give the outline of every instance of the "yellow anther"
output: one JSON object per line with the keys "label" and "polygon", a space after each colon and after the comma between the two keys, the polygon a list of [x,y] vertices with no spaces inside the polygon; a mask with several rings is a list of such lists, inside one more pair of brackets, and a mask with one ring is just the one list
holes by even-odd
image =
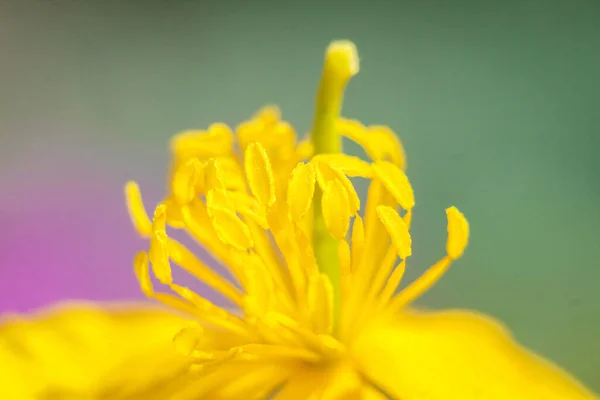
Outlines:
{"label": "yellow anther", "polygon": [[142,292],[148,297],[152,297],[154,293],[152,282],[149,274],[148,261],[148,255],[146,252],[142,251],[137,253],[134,259],[134,271],[141,288]]}
{"label": "yellow anther", "polygon": [[367,134],[371,137],[374,143],[378,157],[375,159],[388,159],[396,165],[402,170],[406,170],[406,158],[404,149],[401,142],[398,137],[389,127],[377,125],[375,126],[369,126]]}
{"label": "yellow anther", "polygon": [[168,237],[166,233],[166,218],[167,210],[166,205],[162,204],[156,207],[153,218],[153,230],[149,248],[149,259],[152,266],[152,270],[159,281],[164,284],[168,284],[172,283],[172,274],[169,257],[168,248]]}
{"label": "yellow anther", "polygon": [[287,203],[292,217],[294,221],[298,222],[303,219],[310,209],[315,189],[315,172],[312,164],[300,163],[293,169],[287,192]]}
{"label": "yellow anther", "polygon": [[221,123],[214,123],[209,126],[208,131],[208,137],[217,138],[225,138],[233,140],[233,133],[231,129],[227,124]]}
{"label": "yellow anther", "polygon": [[139,234],[143,237],[150,237],[152,233],[152,223],[147,214],[144,207],[141,194],[137,183],[133,181],[128,181],[125,186],[125,192],[127,207],[134,226]]}
{"label": "yellow anther", "polygon": [[343,185],[339,180],[331,180],[328,184],[323,194],[322,203],[322,210],[324,221],[329,232],[335,239],[341,239],[345,237],[349,227],[351,212],[347,191]]}
{"label": "yellow anther", "polygon": [[372,178],[372,170],[370,164],[357,157],[340,153],[338,154],[322,154],[316,155],[313,159],[314,162],[326,164],[331,167],[340,171],[347,176],[353,177]]}
{"label": "yellow anther", "polygon": [[198,193],[197,187],[203,187],[204,174],[204,170],[206,163],[201,162],[196,158],[192,158],[183,164],[175,171],[172,182],[171,188],[173,196],[179,206],[184,206],[191,202]]}
{"label": "yellow anther", "polygon": [[405,259],[411,255],[411,238],[408,230],[403,220],[393,208],[386,206],[380,206],[377,207],[377,212],[381,221],[391,238],[400,258]]}
{"label": "yellow anther", "polygon": [[254,119],[256,119],[263,123],[265,126],[273,125],[281,119],[281,111],[277,106],[273,105],[268,105],[259,110],[254,116]]}
{"label": "yellow anther", "polygon": [[344,173],[340,169],[318,160],[315,156],[312,163],[315,167],[316,177],[318,183],[321,190],[325,190],[330,181],[337,180],[342,183],[343,186],[346,190],[349,201],[351,215],[355,215],[360,209],[360,199],[352,183]]}
{"label": "yellow anther", "polygon": [[230,157],[219,157],[208,160],[204,174],[204,192],[216,188],[222,188],[230,190],[245,190],[246,187],[244,177],[240,167],[235,159]]}
{"label": "yellow anther", "polygon": [[468,243],[469,231],[469,226],[468,222],[462,213],[454,206],[447,209],[446,212],[448,223],[447,227],[448,235],[446,249],[448,255],[453,261],[461,257]]}
{"label": "yellow anther", "polygon": [[387,161],[377,161],[372,166],[375,174],[385,187],[394,197],[400,206],[406,210],[409,210],[413,208],[415,204],[414,193],[411,185],[405,173],[396,165]]}
{"label": "yellow anther", "polygon": [[274,203],[276,198],[275,191],[275,183],[272,168],[268,156],[264,147],[259,143],[254,142],[249,144],[246,149],[244,159],[245,170],[249,188],[253,194],[263,206],[270,206]]}
{"label": "yellow anther", "polygon": [[263,229],[268,229],[268,225],[264,208],[258,203],[257,199],[244,192],[237,191],[235,192],[228,192],[227,195],[237,213],[254,221]]}
{"label": "yellow anther", "polygon": [[206,159],[211,157],[226,156],[232,153],[233,141],[233,135],[230,128],[223,124],[215,124],[210,127],[208,131],[198,130],[193,130],[185,131],[174,136],[171,141],[171,149],[176,158],[184,160],[195,157],[202,159]]}
{"label": "yellow anther", "polygon": [[220,188],[216,188],[208,191],[206,198],[207,211],[210,215],[214,209],[225,209],[230,210],[235,212],[234,204],[233,203],[225,189]]}
{"label": "yellow anther", "polygon": [[244,150],[250,143],[260,141],[260,139],[264,137],[265,129],[265,124],[258,119],[255,118],[241,123],[236,127],[236,132],[239,144],[241,149]]}
{"label": "yellow anther", "polygon": [[376,126],[366,127],[358,121],[340,118],[337,123],[336,127],[339,133],[361,146],[372,160],[379,161],[389,160],[403,170],[406,168],[406,160],[404,150],[400,141],[396,135],[389,127],[383,126]]}
{"label": "yellow anther", "polygon": [[237,216],[235,212],[229,209],[221,208],[218,207],[209,209],[208,212],[212,223],[219,238],[222,242],[240,250],[246,250],[254,246],[250,231],[247,225]]}
{"label": "yellow anther", "polygon": [[225,189],[225,178],[222,164],[221,159],[212,158],[207,161],[207,163],[204,169],[204,189],[205,193],[213,189]]}
{"label": "yellow anther", "polygon": [[301,141],[297,144],[296,153],[297,151],[298,160],[306,160],[313,155],[314,151],[313,143],[310,139],[306,139]]}

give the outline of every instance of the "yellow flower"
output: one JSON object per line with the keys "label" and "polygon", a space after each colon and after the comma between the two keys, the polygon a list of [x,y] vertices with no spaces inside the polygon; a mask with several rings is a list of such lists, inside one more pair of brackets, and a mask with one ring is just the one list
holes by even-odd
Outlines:
{"label": "yellow flower", "polygon": [[[397,292],[411,252],[410,228],[415,202],[412,187],[406,175],[404,151],[395,134],[385,126],[369,126],[339,117],[344,86],[358,70],[358,58],[352,42],[333,42],[326,52],[325,66],[317,100],[315,123],[308,141],[297,141],[295,132],[274,107],[266,108],[234,130],[223,124],[214,124],[205,131],[189,131],[175,136],[171,143],[173,157],[167,197],[155,208],[152,219],[147,216],[137,183],[126,184],[128,207],[137,231],[149,241],[149,250],[138,253],[133,264],[143,292],[175,312],[128,309],[107,312],[77,307],[52,313],[21,329],[22,319],[4,323],[0,336],[13,361],[0,363],[0,371],[16,378],[7,398],[49,398],[164,399],[264,399],[275,393],[275,399],[519,400],[598,399],[564,371],[517,345],[503,327],[488,317],[469,311],[428,312],[412,309],[409,305],[429,288],[461,257],[468,241],[469,227],[465,217],[454,207],[448,208],[446,254],[414,282]],[[167,228],[188,233],[233,277],[228,280],[208,266],[194,252],[167,234]],[[233,307],[221,307],[173,279],[172,263],[191,274]],[[70,347],[34,334],[45,330],[53,334],[89,338],[90,354],[61,353]],[[35,357],[26,360],[10,350],[10,332],[23,334]],[[340,134],[363,146],[370,162],[341,153]],[[362,205],[353,183],[360,179],[369,182],[366,203]],[[34,385],[17,378],[35,370]],[[156,291],[151,274],[165,290]]]}

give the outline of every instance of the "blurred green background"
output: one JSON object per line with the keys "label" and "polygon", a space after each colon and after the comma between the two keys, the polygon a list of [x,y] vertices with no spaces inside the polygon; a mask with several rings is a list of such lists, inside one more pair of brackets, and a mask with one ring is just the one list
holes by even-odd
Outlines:
{"label": "blurred green background", "polygon": [[138,292],[130,264],[134,253],[142,247],[129,225],[122,201],[122,185],[128,178],[138,179],[150,205],[159,199],[164,181],[167,138],[184,128],[203,127],[216,120],[236,124],[265,104],[276,103],[301,133],[308,129],[324,50],[331,39],[348,38],[356,42],[362,59],[361,72],[350,84],[343,114],[363,121],[390,125],[400,135],[408,152],[409,174],[417,195],[413,233],[414,247],[409,273],[412,278],[444,254],[446,206],[457,205],[471,221],[472,237],[467,253],[420,303],[435,308],[466,307],[490,313],[507,323],[521,341],[572,371],[595,390],[600,392],[600,271],[598,247],[600,236],[600,108],[600,2],[575,0],[217,1],[4,1],[0,5],[0,220],[4,223],[0,233],[0,310],[27,309],[68,298],[113,299],[137,298]]}

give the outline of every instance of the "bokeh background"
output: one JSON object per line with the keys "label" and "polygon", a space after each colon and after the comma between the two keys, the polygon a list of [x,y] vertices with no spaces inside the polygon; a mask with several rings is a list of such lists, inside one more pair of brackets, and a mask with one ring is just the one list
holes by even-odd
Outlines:
{"label": "bokeh background", "polygon": [[600,3],[596,0],[512,0],[218,1],[53,1],[3,0],[0,11],[0,311],[26,311],[66,299],[117,300],[141,298],[131,267],[132,256],[143,244],[133,232],[123,203],[122,186],[130,177],[140,181],[149,208],[159,200],[163,187],[169,135],[190,127],[205,127],[214,120],[237,124],[263,105],[276,102],[301,133],[310,127],[313,100],[325,47],[332,38],[354,39],[362,57],[361,72],[349,85],[344,114],[371,123],[386,123],[399,133],[409,154],[409,172],[417,197],[410,276],[414,277],[443,254],[445,235],[444,208],[455,203],[469,217],[473,235],[467,254],[420,304],[435,307],[467,307],[490,313],[506,322],[521,341],[572,371],[600,392],[600,208],[600,77]]}

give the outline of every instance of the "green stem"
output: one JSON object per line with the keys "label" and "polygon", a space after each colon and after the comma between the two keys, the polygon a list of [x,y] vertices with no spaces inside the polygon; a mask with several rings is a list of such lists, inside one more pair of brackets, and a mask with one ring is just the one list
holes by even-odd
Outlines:
{"label": "green stem", "polygon": [[[330,44],[325,55],[325,62],[316,100],[316,107],[312,133],[312,140],[315,154],[338,153],[342,152],[342,145],[341,138],[336,129],[336,123],[340,116],[342,106],[345,87],[350,78],[358,72],[358,57],[355,46],[351,41],[337,41]],[[328,276],[333,288],[334,300],[334,330],[339,325],[340,312],[341,282],[338,254],[338,241],[329,234],[323,219],[321,201],[322,191],[317,187],[314,199],[313,245],[317,262],[322,273]]]}

